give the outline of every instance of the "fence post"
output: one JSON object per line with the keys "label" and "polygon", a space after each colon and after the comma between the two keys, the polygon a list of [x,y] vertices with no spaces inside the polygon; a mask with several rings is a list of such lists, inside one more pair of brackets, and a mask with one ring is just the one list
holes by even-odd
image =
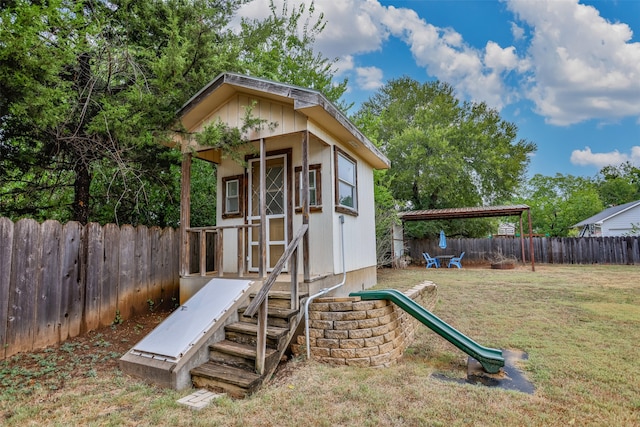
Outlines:
{"label": "fence post", "polygon": [[8,302],[7,318],[2,320],[7,322],[6,357],[19,352],[31,350],[33,345],[35,324],[34,320],[36,311],[37,291],[38,287],[37,280],[40,260],[38,255],[40,251],[40,225],[32,219],[24,219],[17,222],[14,227],[14,234]]}
{"label": "fence post", "polygon": [[6,358],[7,332],[8,305],[11,271],[14,231],[14,225],[12,221],[7,218],[0,217],[0,359]]}

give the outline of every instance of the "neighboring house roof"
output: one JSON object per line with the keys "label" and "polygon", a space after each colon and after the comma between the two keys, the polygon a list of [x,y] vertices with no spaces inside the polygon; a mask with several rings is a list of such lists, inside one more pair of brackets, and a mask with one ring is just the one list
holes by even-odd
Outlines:
{"label": "neighboring house roof", "polygon": [[370,163],[376,169],[388,169],[391,161],[329,100],[319,91],[264,79],[232,73],[222,73],[209,83],[189,100],[177,111],[177,115],[188,130],[207,117],[215,106],[226,101],[236,92],[240,92],[288,104],[292,104],[294,109],[309,118],[320,124],[340,139],[350,144],[352,149]]}
{"label": "neighboring house roof", "polygon": [[572,226],[572,228],[578,227],[582,227],[587,225],[596,224],[601,224],[606,221],[617,215],[634,208],[637,206],[640,206],[640,200],[608,208],[595,215],[580,222]]}

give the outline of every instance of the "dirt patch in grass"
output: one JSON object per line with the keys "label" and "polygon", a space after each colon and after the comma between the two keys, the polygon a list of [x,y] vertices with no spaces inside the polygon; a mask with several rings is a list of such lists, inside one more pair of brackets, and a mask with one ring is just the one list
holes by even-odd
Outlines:
{"label": "dirt patch in grass", "polygon": [[105,328],[98,329],[68,340],[60,344],[37,351],[16,354],[0,362],[0,386],[6,392],[28,393],[38,390],[56,391],[64,388],[67,383],[76,378],[97,376],[99,372],[111,371],[117,367],[119,358],[161,322],[171,312],[167,310],[156,310]]}

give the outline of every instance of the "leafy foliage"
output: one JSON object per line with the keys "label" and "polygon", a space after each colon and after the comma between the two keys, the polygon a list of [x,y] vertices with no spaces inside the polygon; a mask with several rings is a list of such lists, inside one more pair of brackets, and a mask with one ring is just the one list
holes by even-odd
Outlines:
{"label": "leafy foliage", "polygon": [[[361,107],[354,119],[369,135],[373,135],[393,164],[387,176],[392,195],[406,209],[431,209],[487,205],[507,200],[522,181],[529,161],[528,155],[535,151],[535,144],[516,139],[518,130],[515,125],[502,120],[497,112],[480,103],[461,102],[456,98],[452,87],[442,82],[420,83],[406,76],[389,82]],[[486,221],[453,221],[446,223],[422,223],[406,229],[417,238],[436,232],[442,228],[449,230],[448,234],[471,236],[486,234],[487,228]]]}
{"label": "leafy foliage", "polygon": [[594,215],[603,209],[603,205],[599,197],[597,187],[594,181],[587,178],[558,174],[554,177],[549,177],[538,174],[531,178],[522,193],[522,198],[517,201],[531,205],[532,224],[535,232],[555,237],[561,237],[568,236],[571,231],[570,227],[584,219]]}
{"label": "leafy foliage", "polygon": [[[332,89],[331,96],[338,98],[346,86],[331,87],[331,62],[313,52],[310,45],[324,24],[310,21],[300,33],[297,26],[313,7],[300,6],[289,13],[286,3],[281,16],[272,7],[273,15],[263,21],[244,22],[239,33],[232,32],[227,25],[243,0],[141,0],[87,1],[55,0],[43,3],[19,0],[4,3],[0,15],[0,138],[0,214],[15,219],[26,216],[41,219],[139,223],[154,225],[177,225],[177,207],[179,200],[179,152],[168,149],[161,144],[170,142],[170,131],[175,131],[175,112],[196,92],[222,71],[238,71],[323,89]],[[222,145],[240,138],[236,130],[213,127],[201,137],[210,145]],[[215,175],[209,173],[208,183],[193,191],[215,188]],[[194,194],[191,198],[206,197],[209,206],[215,206],[215,194]],[[210,217],[211,210],[206,208],[201,216]],[[300,81],[289,81],[295,75]]]}
{"label": "leafy foliage", "polygon": [[610,206],[622,204],[640,199],[640,168],[633,166],[629,161],[616,166],[612,165],[604,167],[599,173],[597,177],[598,187],[598,192],[602,201],[605,206]]}
{"label": "leafy foliage", "polygon": [[270,6],[271,15],[262,20],[253,20],[243,19],[240,37],[242,66],[248,74],[264,77],[269,79],[319,91],[333,102],[339,104],[340,97],[346,90],[347,81],[334,82],[334,59],[330,59],[310,49],[316,38],[325,28],[324,14],[320,14],[314,19],[315,7],[313,2],[307,4],[303,3],[290,9],[286,1],[279,12],[272,0]]}
{"label": "leafy foliage", "polygon": [[391,193],[387,185],[387,170],[374,170],[374,193],[375,207],[376,229],[376,257],[378,267],[389,266],[393,259],[393,244],[392,227],[399,222],[396,210],[396,202]]}
{"label": "leafy foliage", "polygon": [[572,229],[571,226],[598,213],[608,207],[626,203],[640,199],[640,169],[627,162],[617,165],[605,166],[594,178],[578,177],[570,175],[557,174],[553,177],[545,176],[538,174],[531,178],[519,193],[519,197],[514,200],[519,203],[525,203],[531,206],[532,219],[534,232],[556,237],[562,237],[574,234],[579,230]]}

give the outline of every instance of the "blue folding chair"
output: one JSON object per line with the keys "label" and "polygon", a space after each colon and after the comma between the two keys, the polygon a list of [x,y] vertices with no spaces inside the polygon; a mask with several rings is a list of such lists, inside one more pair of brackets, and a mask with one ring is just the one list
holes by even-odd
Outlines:
{"label": "blue folding chair", "polygon": [[449,262],[448,264],[448,268],[451,268],[452,265],[454,265],[458,267],[459,268],[461,268],[461,261],[465,253],[463,251],[459,257],[452,257]]}
{"label": "blue folding chair", "polygon": [[430,268],[431,266],[435,266],[435,268],[439,268],[440,266],[439,260],[436,258],[432,258],[427,252],[423,253],[423,257],[425,258],[426,262],[426,268]]}

